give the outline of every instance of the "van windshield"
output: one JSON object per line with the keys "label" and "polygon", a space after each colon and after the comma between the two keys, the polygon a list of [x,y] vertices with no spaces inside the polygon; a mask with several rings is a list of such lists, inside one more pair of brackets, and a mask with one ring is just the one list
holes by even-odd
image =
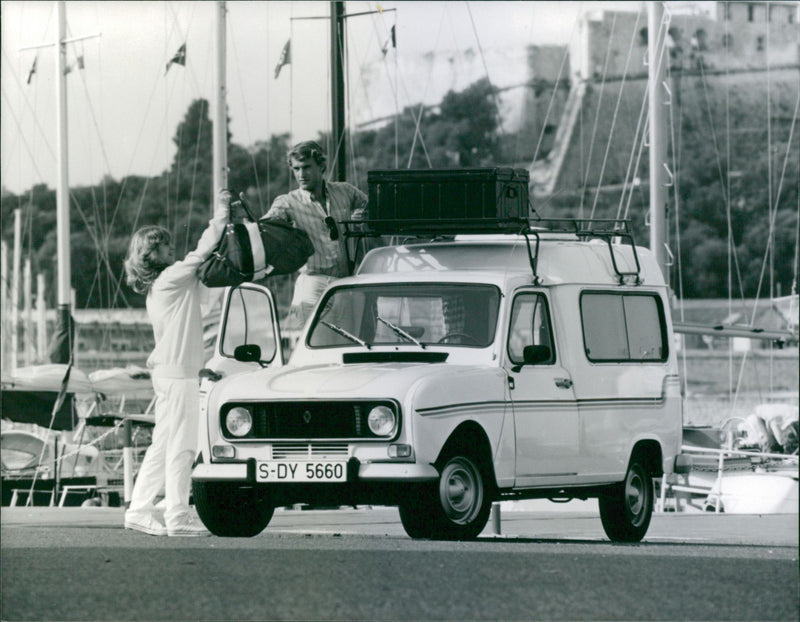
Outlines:
{"label": "van windshield", "polygon": [[480,284],[422,283],[342,287],[332,289],[319,306],[308,339],[308,346],[312,348],[352,346],[359,342],[363,347],[402,345],[419,348],[434,344],[478,348],[488,347],[494,340],[501,292],[494,286]]}

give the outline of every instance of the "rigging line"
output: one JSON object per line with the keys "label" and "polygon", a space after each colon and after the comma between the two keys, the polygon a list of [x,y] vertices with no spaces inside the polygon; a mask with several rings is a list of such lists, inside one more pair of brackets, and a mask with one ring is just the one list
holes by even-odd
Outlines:
{"label": "rigging line", "polygon": [[800,192],[797,193],[798,202],[795,237],[795,254],[793,268],[793,278],[790,293],[793,296],[797,295],[798,273],[800,269]]}
{"label": "rigging line", "polygon": [[[50,154],[53,161],[56,161],[56,154],[47,137],[47,134],[39,122],[38,117],[34,108],[30,102],[28,97],[25,93],[25,91],[16,72],[14,70],[5,73],[10,73],[16,84],[18,91],[22,96],[23,100],[30,112],[35,125],[39,131],[47,149]],[[11,62],[4,48],[3,47],[2,52],[10,66]],[[13,113],[13,108],[9,100],[9,107]]]}
{"label": "rigging line", "polygon": [[[639,139],[639,147],[638,152],[633,170],[635,177],[635,173],[640,170],[641,162],[643,156],[645,144],[646,143],[645,138],[646,127],[649,122],[649,111],[645,111],[645,114],[643,120],[642,132]],[[631,190],[628,194],[628,198],[624,213],[623,218],[627,219],[629,216],[635,188],[631,188]],[[647,106],[647,96],[644,97],[643,105]]]}
{"label": "rigging line", "polygon": [[[357,82],[363,92],[365,104],[370,119],[374,120],[376,116],[372,108],[366,82],[364,76],[366,73],[366,52],[362,53],[356,46],[356,39],[350,36],[349,30],[345,30],[345,35],[347,38],[347,48],[352,51],[355,50],[356,54],[359,58],[357,64],[359,70]],[[348,99],[346,107],[349,127],[354,127],[351,116],[353,107],[349,97],[350,89],[347,89],[347,95]],[[351,152],[354,146],[354,138],[351,133],[349,140]],[[356,172],[355,159],[355,153],[351,159],[354,174]],[[349,84],[350,81],[349,62],[346,69]],[[375,31],[374,13],[372,16],[373,31]],[[386,64],[386,58],[382,55],[384,67]],[[379,149],[380,145],[376,143],[375,152]],[[352,52],[349,56],[353,56]]]}
{"label": "rigging line", "polygon": [[[774,209],[770,208],[769,236],[763,259],[758,283],[756,291],[756,296],[751,318],[751,326],[755,320],[757,305],[766,270],[768,259],[774,255],[775,249],[774,233],[778,210],[778,202],[782,190],[791,151],[791,144],[794,137],[794,133],[800,107],[800,91],[799,89],[787,142],[787,146],[777,192]],[[771,145],[768,156],[771,161]],[[770,291],[770,299],[774,296]]]}
{"label": "rigging line", "polygon": [[30,157],[32,165],[41,182],[44,182],[44,177],[38,167],[36,159],[30,146],[25,138],[21,125],[8,98],[4,89],[0,89],[0,93],[2,94],[2,98],[7,102],[5,109],[9,111],[19,131],[20,139]]}
{"label": "rigging line", "polygon": [[[195,151],[194,160],[192,166],[192,178],[190,190],[189,207],[187,218],[186,234],[182,253],[185,254],[189,246],[191,217],[193,212],[195,192],[197,184],[197,172],[199,160],[199,151],[203,129],[202,119],[198,124],[197,137],[195,147]],[[174,226],[177,227],[177,222]]]}
{"label": "rigging line", "polygon": [[[534,152],[532,162],[536,162],[538,158],[548,122],[554,103],[555,98],[564,68],[570,55],[569,52],[570,47],[569,44],[565,46],[556,80],[555,80],[545,115]],[[568,41],[572,42],[575,36],[577,30],[578,18],[573,23],[573,29]],[[521,132],[518,132],[517,149],[521,140]],[[519,151],[516,151],[514,161],[519,157]]]}
{"label": "rigging line", "polygon": [[629,65],[632,55],[633,46],[638,32],[638,26],[642,13],[641,9],[637,14],[636,21],[633,28],[629,45],[628,52],[623,70],[623,74],[613,115],[612,123],[609,132],[605,151],[599,175],[593,203],[589,218],[594,218],[595,213],[600,194],[600,189],[604,175],[613,138],[617,119],[626,81]]}
{"label": "rigging line", "polygon": [[[632,141],[631,150],[627,168],[624,179],[626,181],[635,179],[640,162],[645,142],[644,138],[644,134],[649,116],[647,110],[648,96],[648,89],[645,87],[643,95],[636,127]],[[626,193],[623,186],[623,191],[620,196],[619,204],[617,209],[616,218],[620,220],[626,197]],[[631,187],[627,193],[629,199],[625,208],[626,218],[631,204],[634,189],[632,182]]]}
{"label": "rigging line", "polygon": [[591,172],[591,163],[595,140],[599,124],[600,112],[602,105],[606,76],[610,60],[613,39],[615,31],[616,21],[616,13],[614,13],[609,38],[601,83],[595,113],[595,117],[590,140],[588,153],[586,159],[585,171],[579,209],[579,217],[583,218],[584,202],[584,198],[588,184],[589,177]]}
{"label": "rigging line", "polygon": [[[399,169],[399,158],[398,145],[399,141],[398,130],[398,125],[400,114],[397,87],[398,66],[397,68],[398,56],[396,48],[393,48],[394,68],[394,73],[395,83],[390,78],[388,81],[395,107],[394,119],[393,120],[395,137],[394,152],[394,167]],[[376,39],[379,43],[382,39],[379,34],[376,21],[377,17],[375,13],[371,13],[370,17]],[[373,157],[380,153],[380,144],[376,141],[374,148]],[[386,56],[382,55],[381,61],[385,69],[387,69],[386,74],[388,77],[389,73],[387,66]],[[382,13],[379,13],[385,30],[385,19]],[[397,22],[395,16],[394,28],[396,29]]]}
{"label": "rigging line", "polygon": [[157,77],[153,82],[142,119],[142,121],[134,147],[131,153],[131,157],[126,171],[121,179],[122,182],[120,186],[119,195],[113,211],[111,221],[109,227],[113,228],[117,215],[121,207],[122,202],[125,195],[125,188],[128,182],[133,165],[133,161],[138,151],[140,142],[144,133],[144,127],[155,97],[155,93],[159,78]]}
{"label": "rigging line", "polygon": [[[241,64],[238,57],[238,49],[236,46],[236,37],[230,36],[226,39],[232,41],[233,52],[239,85],[240,93],[243,101],[246,101],[243,87],[244,81],[241,74]],[[254,150],[250,149],[245,149],[249,157],[252,170],[255,180],[257,189],[260,185]],[[253,143],[253,137],[249,121],[248,111],[248,107],[244,105],[244,120],[247,137],[247,141]],[[258,193],[259,208],[262,215],[264,211],[263,202],[260,191]],[[233,31],[233,26],[230,19],[228,21],[230,31]]]}
{"label": "rigging line", "polygon": [[[544,133],[552,103],[554,99],[565,63],[563,55],[555,81],[546,113],[542,125],[542,129],[536,146],[534,150],[534,155],[531,161],[531,167],[536,160]],[[520,153],[523,132],[521,130],[517,132],[514,146],[512,162],[518,162],[521,157]],[[536,5],[532,3],[530,20],[528,26],[528,47],[532,46],[533,36],[533,29],[532,27],[536,12]],[[534,102],[536,98],[536,92],[535,88],[532,84],[529,88],[533,89]],[[573,23],[573,33],[577,21],[576,19]],[[570,45],[566,45],[564,52],[568,51]],[[530,61],[528,67],[528,75],[530,75]],[[569,41],[573,40],[571,35]],[[522,126],[524,122],[520,124]]]}
{"label": "rigging line", "polygon": [[[716,158],[717,170],[720,180],[720,184],[726,209],[730,209],[730,198],[725,190],[724,176],[716,134],[713,123],[713,117],[710,104],[710,98],[708,92],[708,86],[704,70],[704,63],[700,62],[701,82],[703,86],[704,98],[713,147]],[[744,304],[744,291],[742,278],[738,260],[738,254],[734,246],[733,251],[734,265],[740,291],[741,302]],[[728,229],[729,235],[733,235],[730,223]]]}
{"label": "rigging line", "polygon": [[[70,203],[72,203],[83,221],[87,232],[101,255],[101,259],[111,275],[113,274],[113,270],[110,264],[110,260],[107,248],[104,248],[98,241],[95,235],[92,226],[91,228],[85,214],[74,192],[69,192],[69,197]],[[127,305],[127,299],[123,296],[123,300]],[[88,305],[88,298],[87,300],[87,307]]]}
{"label": "rigging line", "polygon": [[[412,116],[415,122],[415,128],[406,169],[411,167],[413,156],[415,151],[417,138],[419,137],[429,168],[433,168],[431,162],[420,133],[420,127],[424,111],[425,104],[424,104],[433,71],[433,64],[431,63],[422,96],[420,102],[418,114],[415,115],[413,111],[413,104],[408,107],[412,110]],[[436,39],[433,46],[434,54],[433,58],[435,58],[435,53],[438,47],[444,22],[444,18],[447,10],[447,3],[442,3],[442,10],[437,31]],[[404,89],[406,92],[407,101],[411,102],[405,87],[405,81],[403,81]]]}
{"label": "rigging line", "polygon": [[[146,191],[151,179],[150,177],[145,177],[144,185],[131,230],[136,231],[139,218],[143,209],[143,205]],[[121,290],[123,280],[122,276],[116,283],[116,288],[111,303],[112,309],[116,304],[117,299],[120,295],[125,301],[125,297]]]}
{"label": "rigging line", "polygon": [[503,124],[497,92],[491,80],[488,69],[484,53],[472,14],[469,1],[466,1],[466,6],[472,27],[476,42],[477,43],[487,80],[489,83],[495,106],[497,118],[500,129],[501,137],[505,140],[505,132]]}

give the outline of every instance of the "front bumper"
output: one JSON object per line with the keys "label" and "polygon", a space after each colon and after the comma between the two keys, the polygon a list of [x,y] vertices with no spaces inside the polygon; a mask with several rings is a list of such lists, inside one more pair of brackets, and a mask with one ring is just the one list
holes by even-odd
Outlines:
{"label": "front bumper", "polygon": [[[396,482],[401,483],[417,483],[436,480],[440,474],[431,464],[374,462],[363,463],[352,457],[348,462],[348,484],[361,482],[366,483]],[[256,484],[256,460],[251,458],[246,461],[232,462],[198,463],[192,474],[192,480],[200,482],[237,482],[245,484]],[[276,483],[269,485],[280,486],[285,484]]]}

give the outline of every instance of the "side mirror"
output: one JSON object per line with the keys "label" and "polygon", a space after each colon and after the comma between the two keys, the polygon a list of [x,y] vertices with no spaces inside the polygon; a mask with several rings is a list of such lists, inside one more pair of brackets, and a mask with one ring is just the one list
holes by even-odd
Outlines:
{"label": "side mirror", "polygon": [[261,356],[261,350],[260,346],[253,344],[245,344],[236,347],[234,351],[234,359],[241,362],[260,362]]}
{"label": "side mirror", "polygon": [[551,357],[551,351],[548,346],[538,345],[530,345],[523,348],[523,358],[525,364],[536,364],[549,361]]}

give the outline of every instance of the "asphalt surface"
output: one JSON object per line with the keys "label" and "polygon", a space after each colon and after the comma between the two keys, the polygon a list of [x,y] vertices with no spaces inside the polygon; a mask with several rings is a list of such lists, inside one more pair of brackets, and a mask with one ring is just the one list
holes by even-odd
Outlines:
{"label": "asphalt surface", "polygon": [[444,620],[797,620],[800,583],[798,568],[798,515],[655,514],[644,543],[629,545],[613,544],[606,539],[595,506],[588,502],[559,506],[545,501],[520,511],[501,510],[500,534],[492,520],[477,542],[413,541],[405,535],[395,508],[343,508],[336,510],[279,510],[263,534],[246,539],[152,537],[121,529],[123,513],[119,508],[2,508],[0,541],[1,620]]}

